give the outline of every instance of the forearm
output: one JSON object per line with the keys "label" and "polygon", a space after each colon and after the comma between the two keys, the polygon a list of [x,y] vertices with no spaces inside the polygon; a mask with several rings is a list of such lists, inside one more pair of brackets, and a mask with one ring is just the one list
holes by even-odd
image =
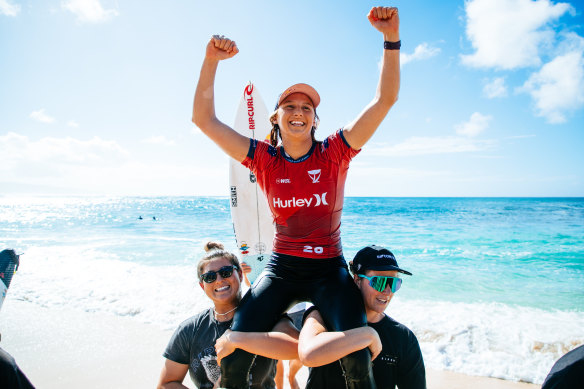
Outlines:
{"label": "forearm", "polygon": [[[400,86],[400,50],[391,50],[383,49],[383,56],[380,76],[376,96],[376,100],[381,104],[382,108],[388,111],[397,100]],[[392,42],[396,42],[400,40],[399,36],[399,32],[383,33],[384,41]]]}
{"label": "forearm", "polygon": [[249,138],[246,137],[236,132],[230,127],[222,122],[216,117],[214,97],[214,84],[219,60],[212,58],[206,57],[202,66],[200,76],[195,93],[193,108],[193,123],[207,136],[221,148],[224,152],[237,161],[241,162],[245,157],[249,148]]}
{"label": "forearm", "polygon": [[[379,47],[382,51],[382,65],[375,95],[372,100],[358,116],[355,120],[346,125],[344,135],[351,147],[357,150],[361,149],[374,133],[382,122],[391,108],[397,100],[400,86],[400,55],[399,50],[392,50],[383,48],[383,42],[379,42]],[[372,25],[381,32],[384,41],[395,42],[399,40],[399,17],[396,8],[382,7],[373,7],[368,16]]]}
{"label": "forearm", "polygon": [[206,57],[202,65],[199,79],[195,93],[193,108],[193,114],[192,119],[193,123],[203,130],[207,125],[210,120],[216,120],[214,98],[214,84],[219,61],[215,59],[211,59]]}
{"label": "forearm", "polygon": [[361,327],[341,332],[322,332],[306,341],[301,340],[299,350],[300,359],[307,367],[316,367],[331,363],[353,352],[366,348],[373,342],[375,334],[371,331],[375,331],[368,327]]}
{"label": "forearm", "polygon": [[184,386],[182,383],[178,382],[167,382],[169,383],[165,383],[158,386],[157,389],[188,389],[188,387]]}
{"label": "forearm", "polygon": [[239,348],[251,353],[274,359],[283,360],[298,359],[298,340],[292,336],[282,332],[255,332],[247,333],[234,331],[229,336],[229,341],[231,341],[235,348]]}

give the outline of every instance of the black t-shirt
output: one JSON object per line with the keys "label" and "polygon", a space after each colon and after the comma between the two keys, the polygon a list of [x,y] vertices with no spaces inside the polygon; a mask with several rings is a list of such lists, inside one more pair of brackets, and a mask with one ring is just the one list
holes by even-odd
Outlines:
{"label": "black t-shirt", "polygon": [[[374,378],[378,389],[395,389],[396,385],[400,389],[426,389],[425,369],[422,354],[417,339],[411,330],[386,315],[382,320],[376,323],[368,323],[369,326],[376,330],[382,343],[382,351],[372,363]],[[328,388],[333,389],[346,387],[339,360],[330,364],[310,369],[306,389],[315,388],[321,389]]]}
{"label": "black t-shirt", "polygon": [[0,348],[0,388],[7,389],[34,389],[34,387],[25,375],[20,369],[12,356]]}
{"label": "black t-shirt", "polygon": [[582,345],[561,357],[553,366],[550,372],[542,385],[541,389],[568,389],[581,387],[584,383],[584,345]]}
{"label": "black t-shirt", "polygon": [[[181,323],[171,338],[163,356],[168,359],[178,363],[188,365],[190,377],[196,386],[201,389],[213,388],[220,375],[220,368],[217,363],[217,358],[214,346],[216,341],[231,325],[232,321],[220,322],[214,318],[213,309],[210,308],[190,318]],[[250,388],[265,389],[272,389],[276,387],[274,382],[276,361],[258,356],[255,360],[250,372]]]}

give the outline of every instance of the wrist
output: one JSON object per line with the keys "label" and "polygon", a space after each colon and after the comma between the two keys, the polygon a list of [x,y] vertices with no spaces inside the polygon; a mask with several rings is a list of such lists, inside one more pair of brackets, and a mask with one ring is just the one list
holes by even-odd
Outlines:
{"label": "wrist", "polygon": [[388,41],[393,42],[398,41],[400,40],[400,36],[399,32],[396,32],[392,33],[384,33],[383,36],[384,41]]}
{"label": "wrist", "polygon": [[236,349],[239,345],[239,333],[237,332],[230,331],[228,338],[229,341]]}

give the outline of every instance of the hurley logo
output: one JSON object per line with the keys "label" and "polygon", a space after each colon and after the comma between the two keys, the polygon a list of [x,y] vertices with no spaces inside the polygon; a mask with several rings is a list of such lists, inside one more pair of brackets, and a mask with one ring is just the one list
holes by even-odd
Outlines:
{"label": "hurley logo", "polygon": [[316,169],[318,170],[312,170],[307,172],[312,181],[312,183],[318,183],[321,175],[321,169]]}
{"label": "hurley logo", "polygon": [[321,195],[317,194],[313,194],[314,198],[311,197],[307,198],[294,198],[285,200],[278,198],[273,198],[273,208],[289,208],[312,207],[310,206],[317,207],[321,205],[328,205],[326,198],[327,193],[326,192]]}

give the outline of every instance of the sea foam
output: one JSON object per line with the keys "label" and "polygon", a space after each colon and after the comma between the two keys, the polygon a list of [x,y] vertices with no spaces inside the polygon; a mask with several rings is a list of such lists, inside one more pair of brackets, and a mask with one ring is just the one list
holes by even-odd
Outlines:
{"label": "sea foam", "polygon": [[[403,299],[397,294],[386,312],[413,330],[420,342],[426,364],[431,367],[471,374],[526,382],[541,383],[554,362],[566,352],[584,342],[584,313],[572,311],[552,311],[494,303],[459,303]],[[155,266],[123,261],[91,244],[70,246],[29,248],[9,292],[9,297],[48,307],[67,307],[89,312],[98,312],[121,316],[131,316],[134,320],[155,325],[164,329],[174,329],[181,321],[210,306],[211,302],[204,294],[197,281],[195,263]]]}

